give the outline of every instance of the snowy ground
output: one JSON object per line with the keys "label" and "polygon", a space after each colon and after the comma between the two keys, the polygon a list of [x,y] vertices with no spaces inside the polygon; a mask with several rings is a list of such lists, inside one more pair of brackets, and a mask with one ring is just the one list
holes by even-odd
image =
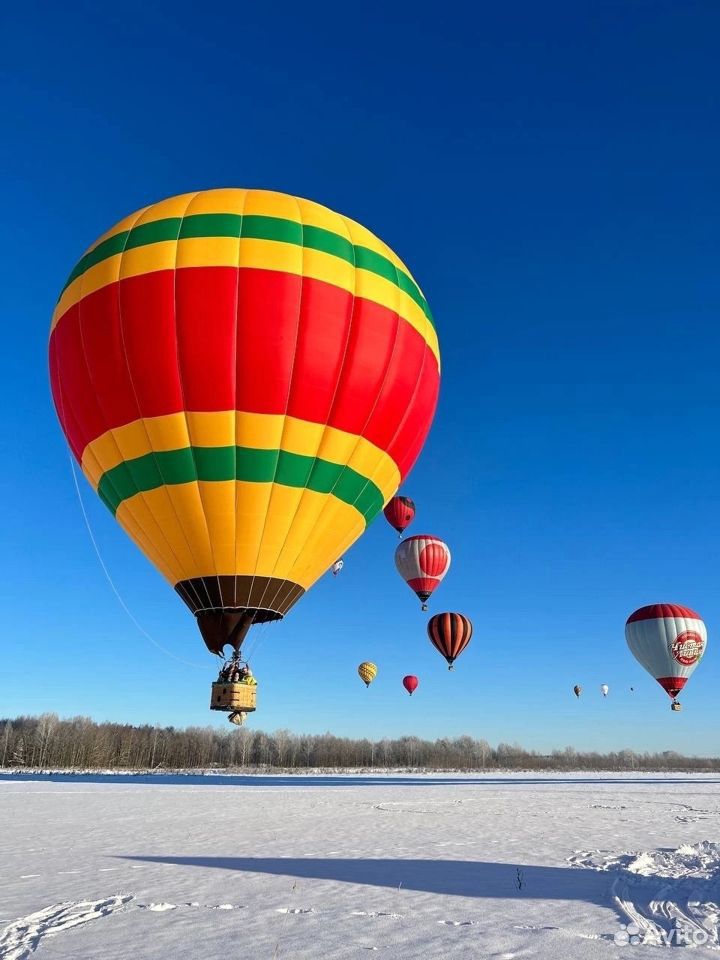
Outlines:
{"label": "snowy ground", "polygon": [[87,777],[0,781],[0,957],[4,960],[138,960],[362,958],[373,952],[392,960],[463,958],[640,958],[649,951],[688,944],[693,957],[720,957],[720,779],[703,776],[393,776],[341,777]]}

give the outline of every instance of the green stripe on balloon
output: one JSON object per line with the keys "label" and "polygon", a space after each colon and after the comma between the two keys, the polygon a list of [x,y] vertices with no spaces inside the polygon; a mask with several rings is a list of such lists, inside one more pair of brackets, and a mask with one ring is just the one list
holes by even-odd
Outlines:
{"label": "green stripe on balloon", "polygon": [[274,482],[285,486],[308,489],[319,493],[332,495],[356,509],[368,523],[381,511],[384,502],[382,493],[377,486],[352,468],[312,457],[281,451],[228,446],[224,447],[190,447],[169,451],[159,451],[125,461],[103,474],[98,487],[98,495],[114,514],[123,501],[137,494],[168,485],[205,481]]}
{"label": "green stripe on balloon", "polygon": [[353,245],[349,240],[327,229],[269,216],[209,213],[163,219],[140,225],[112,236],[99,244],[83,257],[72,271],[63,289],[96,264],[127,250],[160,242],[194,238],[214,238],[257,239],[288,243],[319,251],[336,257],[383,278],[399,288],[414,300],[432,324],[433,320],[428,304],[412,278],[381,254],[360,245]]}

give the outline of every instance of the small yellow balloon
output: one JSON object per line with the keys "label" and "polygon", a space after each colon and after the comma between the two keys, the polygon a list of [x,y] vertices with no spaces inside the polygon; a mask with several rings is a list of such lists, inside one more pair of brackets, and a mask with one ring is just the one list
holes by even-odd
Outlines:
{"label": "small yellow balloon", "polygon": [[378,668],[373,662],[365,661],[358,666],[358,674],[368,688],[370,683],[374,680],[378,672]]}

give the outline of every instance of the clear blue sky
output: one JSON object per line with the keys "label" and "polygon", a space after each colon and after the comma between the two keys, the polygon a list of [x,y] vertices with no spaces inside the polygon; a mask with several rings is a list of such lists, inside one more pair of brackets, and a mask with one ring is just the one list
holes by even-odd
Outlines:
{"label": "clear blue sky", "polygon": [[[452,675],[425,638],[425,618],[393,567],[394,534],[380,518],[347,556],[342,576],[322,579],[283,624],[270,626],[252,661],[263,687],[255,726],[356,735],[473,735],[538,747],[624,747],[716,752],[720,714],[715,626],[720,622],[720,456],[718,449],[720,74],[717,57],[720,8],[713,0],[387,5],[139,3],[63,5],[31,2],[15,5],[0,45],[3,205],[1,311],[4,348],[0,357],[2,501],[0,714],[55,712],[104,719],[183,725],[226,722],[206,710],[213,664],[186,609],[81,483],[101,550],[124,598],[147,631],[192,666],[170,659],[148,643],[118,606],[97,563],[80,515],[64,443],[50,400],[45,355],[51,310],[64,279],[84,248],[118,219],[148,202],[188,190],[220,186],[263,186],[313,198],[366,224],[406,259],[431,303],[441,337],[444,376],[439,411],[426,449],[404,489],[419,505],[414,531],[443,535],[453,550],[453,566],[432,607],[465,611],[474,620],[477,634]],[[635,607],[662,599],[699,608],[710,628],[709,654],[689,685],[680,716],[625,649],[624,620]],[[367,692],[354,669],[366,657],[379,663],[380,677]],[[408,671],[421,676],[420,690],[409,700],[399,684]],[[578,703],[569,691],[577,681],[587,690]],[[612,686],[607,702],[598,695],[602,681]]]}

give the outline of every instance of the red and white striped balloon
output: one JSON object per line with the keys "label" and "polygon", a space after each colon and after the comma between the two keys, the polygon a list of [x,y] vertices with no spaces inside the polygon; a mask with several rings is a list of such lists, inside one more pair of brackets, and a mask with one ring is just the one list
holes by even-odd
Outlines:
{"label": "red and white striped balloon", "polygon": [[430,535],[416,535],[403,540],[398,546],[395,553],[395,562],[399,573],[423,603],[423,609],[427,609],[425,602],[444,578],[450,567],[451,555],[448,546],[440,539]]}
{"label": "red and white striped balloon", "polygon": [[643,607],[634,612],[628,619],[625,630],[628,647],[638,661],[658,682],[673,699],[677,697],[703,656],[707,646],[707,633],[705,625],[699,614],[688,608],[680,605],[663,603]]}

